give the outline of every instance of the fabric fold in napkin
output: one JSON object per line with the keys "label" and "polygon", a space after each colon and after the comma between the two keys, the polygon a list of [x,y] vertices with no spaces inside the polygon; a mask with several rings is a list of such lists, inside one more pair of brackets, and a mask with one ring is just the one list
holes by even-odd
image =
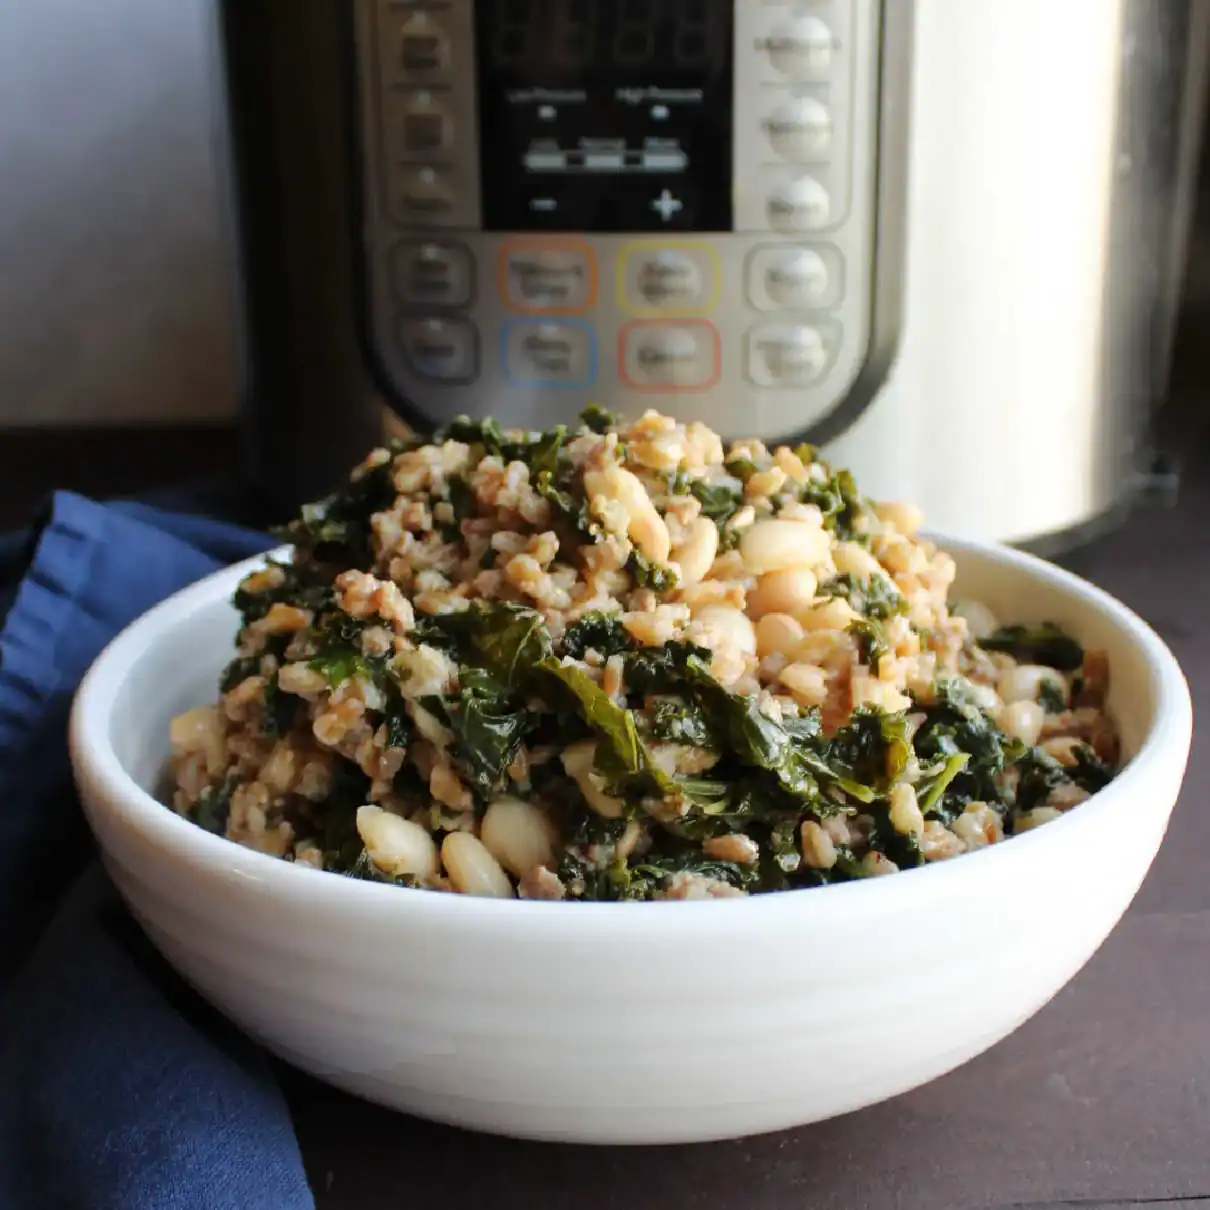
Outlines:
{"label": "fabric fold in napkin", "polygon": [[269,548],[267,536],[241,526],[128,502],[101,504],[70,493],[57,493],[44,520],[22,537],[0,542],[0,563],[7,563],[0,599],[7,612],[0,635],[0,1206],[7,1210],[220,1210],[293,1210],[313,1206],[288,1110],[264,1055],[210,1009],[168,968],[124,910],[96,860],[72,785],[65,732],[72,695],[90,663],[114,635],[156,602],[220,567]]}

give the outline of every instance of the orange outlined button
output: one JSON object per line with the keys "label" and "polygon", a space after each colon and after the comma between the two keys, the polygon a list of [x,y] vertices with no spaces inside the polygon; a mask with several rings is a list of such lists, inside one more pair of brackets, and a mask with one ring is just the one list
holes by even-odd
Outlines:
{"label": "orange outlined button", "polygon": [[519,239],[506,242],[500,249],[497,272],[500,297],[511,312],[522,314],[565,315],[585,313],[594,306],[597,298],[597,271],[595,255],[588,242],[572,239]]}
{"label": "orange outlined button", "polygon": [[637,320],[624,326],[619,335],[619,374],[624,384],[634,390],[648,392],[687,392],[708,390],[718,382],[721,374],[721,347],[718,330],[708,321],[690,317],[657,321]]}

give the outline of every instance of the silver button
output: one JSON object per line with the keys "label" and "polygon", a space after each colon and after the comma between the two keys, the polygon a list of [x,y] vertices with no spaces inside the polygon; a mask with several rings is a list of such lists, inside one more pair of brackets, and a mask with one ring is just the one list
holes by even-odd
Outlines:
{"label": "silver button", "polygon": [[407,218],[424,217],[436,221],[454,209],[455,199],[450,174],[438,168],[426,166],[404,166],[398,172],[395,179],[395,205],[397,213]]}
{"label": "silver button", "polygon": [[836,43],[833,32],[823,20],[813,16],[794,16],[776,24],[765,39],[765,48],[775,69],[793,79],[808,79],[826,72],[832,65]]}
{"label": "silver button", "polygon": [[828,150],[832,134],[832,119],[827,107],[815,97],[795,97],[783,104],[765,119],[763,125],[771,146],[776,153],[791,161],[805,161],[822,155]]}
{"label": "silver button", "polygon": [[767,206],[770,225],[777,230],[797,232],[819,229],[827,225],[831,212],[830,198],[827,189],[813,177],[801,174],[775,188],[769,196]]}
{"label": "silver button", "polygon": [[763,311],[831,309],[839,305],[844,295],[844,264],[839,249],[832,245],[822,243],[809,246],[768,245],[755,249],[749,256],[745,272],[748,301],[755,308]]}
{"label": "silver button", "polygon": [[521,385],[560,386],[587,386],[595,376],[595,353],[592,332],[588,327],[577,323],[551,322],[515,322],[505,328],[505,369],[508,380]]}
{"label": "silver button", "polygon": [[474,265],[469,249],[459,244],[429,241],[405,241],[394,248],[391,258],[392,276],[398,297],[405,303],[430,305],[453,308],[467,306],[471,301],[474,283]]}
{"label": "silver button", "polygon": [[522,311],[564,311],[586,309],[593,289],[592,274],[588,254],[578,249],[526,249],[511,249],[506,252],[502,285],[504,300],[511,308]]}
{"label": "silver button", "polygon": [[827,368],[831,356],[824,336],[817,327],[799,324],[765,324],[752,329],[748,336],[748,378],[760,387],[803,387],[819,379]]}
{"label": "silver button", "polygon": [[400,320],[398,329],[399,341],[409,365],[418,376],[437,381],[464,382],[474,378],[478,372],[478,332],[470,322],[463,319],[417,316],[406,316]]}
{"label": "silver button", "polygon": [[401,135],[402,148],[405,154],[427,156],[446,150],[452,142],[452,119],[430,92],[419,92],[410,98],[403,113]]}
{"label": "silver button", "polygon": [[399,63],[402,70],[410,75],[428,76],[445,71],[449,65],[449,39],[439,25],[428,13],[419,12],[404,22],[400,30],[399,51]]}
{"label": "silver button", "polygon": [[717,333],[708,323],[635,323],[625,330],[622,349],[623,373],[629,384],[637,389],[702,390],[714,384],[719,374]]}

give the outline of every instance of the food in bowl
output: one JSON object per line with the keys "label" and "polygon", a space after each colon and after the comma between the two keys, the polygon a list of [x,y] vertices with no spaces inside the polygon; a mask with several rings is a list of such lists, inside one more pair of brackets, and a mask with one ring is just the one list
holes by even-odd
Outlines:
{"label": "food in bowl", "polygon": [[172,721],[172,805],[203,828],[287,861],[402,886],[504,897],[605,900],[720,898],[875,877],[968,853],[1059,817],[1108,783],[1119,765],[1118,735],[1106,708],[1109,660],[1053,625],[1002,627],[980,602],[949,602],[955,562],[920,534],[916,508],[870,502],[810,447],[768,449],[756,440],[725,443],[708,428],[650,412],[629,424],[590,408],[577,428],[529,434],[462,418],[429,440],[398,441],[369,455],[343,490],[305,509],[286,531],[293,550],[245,578],[233,600],[243,619],[217,704],[197,707]]}

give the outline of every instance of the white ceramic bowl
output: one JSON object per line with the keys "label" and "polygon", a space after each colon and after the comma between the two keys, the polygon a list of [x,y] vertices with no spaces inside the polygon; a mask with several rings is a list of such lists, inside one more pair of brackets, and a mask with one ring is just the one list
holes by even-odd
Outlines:
{"label": "white ceramic bowl", "polygon": [[239,847],[183,821],[151,795],[166,759],[169,717],[213,697],[238,621],[227,599],[252,564],[233,567],[172,597],[130,627],[99,657],[79,692],[71,724],[72,758],[86,811],[114,881],[155,944],[200,992],[271,1051],[341,1088],[422,1116],[507,1135],[595,1143],[659,1143],[712,1140],[805,1124],[869,1105],[929,1081],[989,1048],[1029,1018],[1085,964],[1129,905],[1158,849],[1182,780],[1192,733],[1188,688],[1170,651],[1138,617],[1097,589],[1046,563],[1005,549],[943,541],[959,562],[958,594],[984,600],[1005,620],[1059,622],[1112,658],[1112,703],[1131,762],[1107,790],[1051,825],[951,862],[867,882],[733,900],[619,905],[500,901],[404,890],[293,866]]}

